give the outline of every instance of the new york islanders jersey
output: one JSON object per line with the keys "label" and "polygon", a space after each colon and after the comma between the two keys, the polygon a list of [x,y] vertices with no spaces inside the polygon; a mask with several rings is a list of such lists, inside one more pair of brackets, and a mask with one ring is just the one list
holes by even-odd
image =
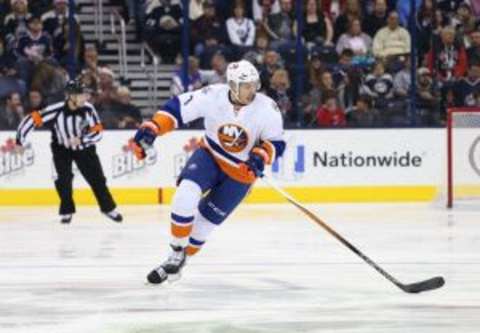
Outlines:
{"label": "new york islanders jersey", "polygon": [[196,91],[182,94],[169,100],[162,110],[158,111],[152,119],[160,129],[160,135],[200,118],[204,118],[205,132],[203,139],[203,145],[211,152],[219,166],[227,175],[240,182],[252,182],[240,171],[239,164],[247,160],[250,152],[256,146],[262,146],[268,154],[267,164],[272,163],[278,157],[282,155],[285,148],[285,143],[283,137],[283,125],[282,116],[275,102],[270,98],[261,93],[257,93],[254,99],[251,103],[236,110],[230,99],[228,85],[222,84],[215,84]]}

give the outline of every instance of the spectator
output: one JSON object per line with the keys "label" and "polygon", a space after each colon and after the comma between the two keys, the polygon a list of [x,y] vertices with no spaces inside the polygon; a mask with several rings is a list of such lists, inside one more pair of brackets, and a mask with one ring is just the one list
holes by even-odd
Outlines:
{"label": "spectator", "polygon": [[259,73],[260,71],[260,78],[262,87],[270,87],[270,80],[274,72],[278,69],[283,68],[279,54],[273,50],[269,50],[265,53],[264,64],[260,68]]}
{"label": "spectator", "polygon": [[66,70],[61,67],[55,66],[46,62],[43,62],[36,66],[35,73],[31,85],[31,89],[34,90],[40,91],[40,92],[44,98],[46,104],[48,105],[64,100],[64,90],[66,83],[68,75],[66,72]]}
{"label": "spectator", "polygon": [[5,38],[7,49],[12,50],[14,49],[16,43],[21,36],[27,33],[28,27],[28,21],[31,15],[28,11],[28,4],[27,0],[11,0],[12,12],[4,18],[4,30]]}
{"label": "spectator", "polygon": [[358,97],[360,87],[362,82],[363,74],[362,67],[368,63],[362,62],[357,62],[356,65],[353,61],[353,52],[349,49],[344,49],[337,64],[329,67],[332,74],[334,84],[337,88],[339,103],[342,108],[346,109],[354,105]]}
{"label": "spectator", "polygon": [[304,17],[305,22],[304,23],[303,31],[302,35],[306,43],[308,49],[311,49],[315,46],[328,45],[332,45],[333,34],[333,30],[332,23],[328,17],[324,16],[321,10],[318,6],[316,0],[307,0]]}
{"label": "spectator", "polygon": [[385,0],[376,0],[375,3],[373,13],[365,17],[363,21],[363,29],[369,36],[373,38],[379,30],[387,24],[387,5]]}
{"label": "spectator", "polygon": [[344,12],[336,19],[334,27],[334,38],[335,44],[340,36],[348,31],[348,27],[350,26],[352,21],[356,19],[361,20],[362,16],[359,0],[348,0],[345,7]]}
{"label": "spectator", "polygon": [[131,103],[131,96],[130,91],[126,86],[122,86],[117,89],[117,100],[107,109],[102,110],[101,117],[104,124],[107,129],[135,129],[141,124],[142,120],[140,109]]}
{"label": "spectator", "polygon": [[204,71],[200,71],[202,79],[203,84],[207,85],[221,83],[226,83],[226,74],[227,62],[223,54],[218,53],[213,56],[211,66],[213,70]]}
{"label": "spectator", "polygon": [[43,24],[40,17],[30,16],[28,23],[28,33],[19,39],[17,47],[17,53],[20,57],[18,61],[18,71],[20,76],[27,84],[29,87],[36,65],[46,60],[52,55],[52,41],[48,34],[43,32]]}
{"label": "spectator", "polygon": [[279,0],[254,0],[252,1],[253,13],[253,17],[256,22],[263,22],[268,16],[272,14],[276,14],[280,12],[280,4]]}
{"label": "spectator", "polygon": [[301,102],[303,111],[303,122],[308,127],[312,126],[316,119],[316,115],[315,113],[322,104],[322,85],[323,87],[322,77],[325,72],[325,68],[316,52],[312,52],[310,60],[308,66],[308,74],[310,87],[308,93],[304,95]]}
{"label": "spectator", "polygon": [[456,15],[452,19],[452,26],[455,28],[460,40],[468,47],[471,45],[467,44],[469,41],[467,37],[475,30],[477,25],[477,21],[474,15],[473,15],[471,7],[466,3],[461,3],[456,12]]}
{"label": "spectator", "polygon": [[308,73],[309,83],[315,87],[320,85],[322,73],[325,71],[325,67],[322,62],[319,54],[317,51],[313,50],[310,55],[310,60],[308,66]]}
{"label": "spectator", "polygon": [[[70,62],[70,57],[69,59],[71,49],[70,42],[70,37],[69,35],[70,27],[69,23],[65,20],[63,28],[59,28],[57,33],[54,37],[53,44],[53,49],[55,56],[56,60],[60,62],[60,64],[65,65]],[[75,23],[74,25],[75,33],[75,53],[74,51],[75,63],[77,64],[81,63],[81,59],[84,53],[84,49],[85,45],[79,24]]]}
{"label": "spectator", "polygon": [[268,17],[266,25],[266,30],[270,37],[271,41],[271,47],[281,52],[283,48],[288,48],[292,42],[294,38],[294,26],[293,9],[292,0],[280,0],[281,12],[276,14],[272,14]]}
{"label": "spectator", "polygon": [[348,49],[352,50],[355,56],[361,58],[365,57],[371,52],[372,44],[372,39],[366,34],[362,32],[361,27],[361,23],[359,19],[352,19],[348,32],[340,36],[340,37],[337,43],[336,50],[338,54],[342,53],[344,49]]}
{"label": "spectator", "polygon": [[43,97],[40,91],[36,90],[30,90],[28,94],[28,102],[26,108],[27,113],[29,114],[34,111],[38,111],[44,108],[46,105],[44,102]]}
{"label": "spectator", "polygon": [[99,70],[98,53],[97,49],[93,46],[87,46],[84,51],[83,55],[83,59],[81,73],[82,80],[83,84],[87,87],[93,92],[91,97],[95,105],[96,93],[98,89],[99,79]]}
{"label": "spectator", "polygon": [[157,53],[162,57],[163,62],[168,63],[174,63],[175,57],[180,52],[181,30],[181,26],[183,23],[181,6],[178,4],[173,4],[171,0],[160,0],[160,5],[152,9],[152,11],[147,14],[145,26],[145,31],[146,39],[155,51]]}
{"label": "spectator", "polygon": [[393,83],[394,87],[394,95],[401,98],[405,98],[409,95],[409,91],[411,86],[411,63],[409,57],[405,57],[405,60],[401,70],[395,74]]}
{"label": "spectator", "polygon": [[20,122],[24,115],[24,109],[22,103],[20,94],[16,92],[9,94],[6,100],[6,104],[3,112],[0,112],[0,130],[12,130],[17,128]]}
{"label": "spectator", "polygon": [[269,44],[268,37],[265,33],[260,33],[256,35],[256,39],[255,48],[249,51],[245,54],[244,53],[244,58],[257,66],[259,66],[263,65],[266,52],[267,52]]}
{"label": "spectator", "polygon": [[115,82],[115,76],[113,72],[110,68],[106,67],[100,67],[98,70],[99,79],[98,86],[98,94],[95,100],[96,106],[100,109],[106,109],[110,108],[112,104],[116,103],[118,100],[118,88]]}
{"label": "spectator", "polygon": [[267,90],[267,95],[273,99],[277,104],[281,112],[286,123],[290,121],[292,110],[292,93],[290,89],[290,80],[288,72],[284,69],[277,69],[273,74],[270,81],[270,85]]}
{"label": "spectator", "polygon": [[377,57],[389,60],[393,57],[400,55],[407,54],[410,52],[410,36],[407,30],[399,26],[398,15],[396,12],[391,12],[388,17],[387,26],[379,30],[375,36],[373,42],[373,54]]}
{"label": "spectator", "polygon": [[[426,62],[430,72],[435,67],[439,79],[443,81],[450,81],[464,76],[467,68],[467,56],[464,47],[460,44],[455,42],[455,30],[451,27],[444,27],[441,32],[441,40],[438,44],[435,53],[432,48],[427,55]],[[436,61],[434,61],[434,54]]]}
{"label": "spectator", "polygon": [[468,64],[480,64],[480,30],[475,30],[477,31],[473,31],[470,35],[470,48],[467,49],[467,60]]}
{"label": "spectator", "polygon": [[202,87],[202,83],[201,76],[199,70],[199,60],[195,57],[191,56],[188,60],[189,64],[188,69],[188,85],[186,89],[182,81],[182,60],[181,56],[177,56],[177,69],[174,74],[170,88],[170,92],[171,96],[175,96],[188,91],[193,91],[198,89]]}
{"label": "spectator", "polygon": [[334,91],[330,91],[325,94],[324,100],[324,104],[317,110],[317,123],[318,127],[346,127],[346,119],[345,114],[343,109],[338,106],[336,93]]}
{"label": "spectator", "polygon": [[192,23],[191,36],[194,47],[194,52],[196,56],[200,58],[205,51],[205,49],[213,46],[226,44],[226,31],[224,23],[221,18],[216,12],[215,6],[212,0],[206,0],[203,4],[204,12],[202,16]]}
{"label": "spectator", "polygon": [[422,67],[417,70],[416,104],[418,123],[422,125],[438,126],[442,123],[439,104],[440,100],[440,96],[438,89],[434,89],[432,82],[432,77],[430,72],[427,67]]}
{"label": "spectator", "polygon": [[324,71],[321,75],[321,79],[319,85],[319,87],[322,93],[334,91],[337,93],[336,90],[335,84],[333,78],[332,73],[328,71]]}
{"label": "spectator", "polygon": [[362,128],[369,128],[378,127],[382,126],[382,121],[379,113],[377,109],[372,108],[372,102],[370,97],[366,95],[361,95],[358,99],[356,103],[355,107],[348,109],[346,112],[347,123],[349,127]]}
{"label": "spectator", "polygon": [[363,85],[361,89],[363,94],[365,94],[372,98],[374,103],[375,108],[381,109],[386,107],[388,103],[393,97],[393,80],[391,74],[385,72],[385,67],[382,61],[377,61],[371,74],[368,74]]}
{"label": "spectator", "polygon": [[455,84],[455,88],[456,94],[455,93],[456,101],[455,105],[462,107],[469,107],[476,106],[476,101],[475,96],[480,94],[480,65],[471,65],[468,71],[468,75],[459,79],[459,81]]}
{"label": "spectator", "polygon": [[[43,27],[46,32],[53,38],[63,32],[64,24],[68,23],[69,17],[68,0],[53,0],[54,8],[42,15]],[[78,18],[75,14],[74,18],[77,25],[79,23]]]}
{"label": "spectator", "polygon": [[[448,24],[448,19],[446,15],[440,11],[437,10],[434,16],[433,0],[424,0],[419,10],[417,17],[418,42],[417,44],[418,54],[419,58],[423,58],[429,50],[433,40],[439,37],[439,33],[441,28]],[[435,20],[435,23],[432,21]]]}
{"label": "spectator", "polygon": [[247,51],[253,46],[255,39],[255,26],[253,20],[245,17],[245,9],[242,3],[237,3],[234,7],[234,16],[230,18],[226,21],[226,25],[228,34],[230,41],[234,48],[234,54],[239,57],[236,60],[238,60]]}

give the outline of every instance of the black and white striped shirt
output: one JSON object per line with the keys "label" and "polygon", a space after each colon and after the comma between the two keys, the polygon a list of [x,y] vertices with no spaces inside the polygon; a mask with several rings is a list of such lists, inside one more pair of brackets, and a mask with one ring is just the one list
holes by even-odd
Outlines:
{"label": "black and white striped shirt", "polygon": [[[38,128],[44,126],[51,130],[53,142],[71,150],[82,150],[93,145],[101,139],[103,128],[99,117],[93,105],[87,102],[85,106],[72,111],[68,106],[66,101],[51,105],[40,111],[34,111],[22,120],[17,131],[17,142],[23,145],[28,135],[34,128]],[[78,146],[75,142],[77,137],[80,140]]]}

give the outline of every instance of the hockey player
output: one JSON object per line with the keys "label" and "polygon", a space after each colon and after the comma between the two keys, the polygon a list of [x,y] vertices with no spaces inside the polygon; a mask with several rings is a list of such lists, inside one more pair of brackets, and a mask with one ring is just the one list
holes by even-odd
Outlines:
{"label": "hockey player", "polygon": [[162,109],[155,114],[152,120],[144,123],[135,135],[136,155],[141,159],[145,157],[147,149],[153,145],[155,138],[196,119],[204,118],[205,132],[200,148],[195,151],[188,161],[177,182],[178,186],[172,203],[171,214],[171,253],[165,262],[151,272],[147,277],[150,283],[157,284],[177,278],[188,257],[197,253],[205,242],[212,231],[223,222],[245,197],[256,178],[262,175],[265,165],[270,164],[278,157],[282,155],[285,148],[282,117],[275,102],[267,96],[257,92],[260,86],[259,75],[255,67],[247,61],[243,60],[229,64],[226,75],[228,84],[211,85],[199,90],[182,94],[169,100]]}

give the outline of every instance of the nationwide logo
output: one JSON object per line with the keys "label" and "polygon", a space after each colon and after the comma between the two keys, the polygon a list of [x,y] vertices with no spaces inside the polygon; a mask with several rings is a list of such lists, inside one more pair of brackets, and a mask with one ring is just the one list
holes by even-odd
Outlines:
{"label": "nationwide logo", "polygon": [[409,151],[401,153],[395,151],[389,154],[372,154],[366,155],[356,154],[351,151],[345,153],[333,154],[326,151],[321,152],[314,152],[314,167],[346,168],[353,167],[357,168],[366,167],[386,168],[397,167],[403,168],[416,167],[421,167],[423,160],[421,155],[414,155]]}
{"label": "nationwide logo", "polygon": [[114,178],[125,177],[123,176],[133,175],[145,169],[149,166],[155,165],[157,161],[158,156],[156,151],[153,147],[147,150],[146,154],[146,158],[142,160],[138,160],[135,156],[134,151],[134,144],[133,139],[130,139],[127,144],[122,147],[122,153],[113,156],[112,165],[112,173]]}
{"label": "nationwide logo", "polygon": [[17,173],[21,171],[34,164],[35,160],[35,155],[33,149],[29,143],[25,145],[19,151],[17,148],[14,139],[8,138],[4,144],[0,146],[0,177],[12,175]]}

